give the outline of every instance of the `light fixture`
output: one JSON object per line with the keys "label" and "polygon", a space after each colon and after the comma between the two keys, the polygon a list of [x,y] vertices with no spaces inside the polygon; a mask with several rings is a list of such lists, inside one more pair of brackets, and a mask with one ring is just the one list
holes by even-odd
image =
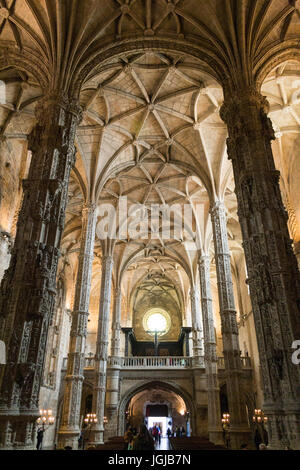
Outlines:
{"label": "light fixture", "polygon": [[222,419],[222,421],[223,427],[227,425],[228,427],[230,423],[230,414],[228,413],[224,413]]}
{"label": "light fixture", "polygon": [[225,447],[228,448],[230,447],[230,414],[228,413],[223,413],[222,420],[223,435]]}
{"label": "light fixture", "polygon": [[254,412],[253,418],[253,422],[256,424],[262,424],[267,423],[268,419],[269,418],[265,416],[263,410],[259,409],[255,409]]}
{"label": "light fixture", "polygon": [[54,416],[52,414],[52,410],[50,409],[42,409],[38,412],[40,412],[40,416],[37,420],[37,424],[40,425],[44,426],[42,427],[49,426],[50,426],[54,424],[55,420]]}
{"label": "light fixture", "polygon": [[87,425],[96,424],[98,422],[97,415],[93,413],[89,413],[89,415],[88,413],[84,419],[84,421]]}

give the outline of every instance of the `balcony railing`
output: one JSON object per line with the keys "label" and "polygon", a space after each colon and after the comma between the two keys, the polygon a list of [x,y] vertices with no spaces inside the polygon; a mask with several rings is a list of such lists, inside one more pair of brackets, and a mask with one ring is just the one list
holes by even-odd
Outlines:
{"label": "balcony railing", "polygon": [[[176,369],[201,368],[205,369],[204,357],[197,358],[195,357],[169,356],[135,356],[133,357],[109,357],[108,362],[108,367],[119,367],[123,369]],[[94,369],[95,365],[95,356],[90,355],[85,358],[85,369]],[[252,367],[250,357],[240,357],[242,369],[251,369]],[[224,357],[218,357],[218,369],[225,369]],[[67,358],[64,358],[62,368],[62,370],[66,370],[67,366]]]}
{"label": "balcony railing", "polygon": [[173,368],[180,369],[191,368],[193,365],[193,357],[178,357],[174,356],[162,357],[153,357],[148,356],[144,357],[127,357],[121,358],[122,368],[127,369],[133,369],[146,368],[150,369],[155,368]]}
{"label": "balcony railing", "polygon": [[[240,357],[241,365],[242,365],[242,369],[252,369],[251,358],[247,356],[245,357]],[[217,361],[218,369],[225,369],[225,362],[224,357],[218,357],[218,363]]]}

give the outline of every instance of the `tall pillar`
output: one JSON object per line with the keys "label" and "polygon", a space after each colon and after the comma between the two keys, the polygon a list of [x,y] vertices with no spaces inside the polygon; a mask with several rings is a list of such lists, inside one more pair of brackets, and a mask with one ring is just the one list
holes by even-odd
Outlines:
{"label": "tall pillar", "polygon": [[54,309],[56,289],[56,276],[61,236],[64,228],[65,212],[67,202],[69,175],[75,160],[75,152],[74,141],[76,128],[80,119],[80,108],[66,97],[52,94],[43,99],[36,108],[37,123],[29,138],[28,147],[32,152],[32,156],[28,179],[23,180],[23,201],[17,225],[17,233],[9,267],[5,274],[1,284],[0,301],[0,334],[7,346],[8,356],[1,385],[0,396],[0,447],[32,448],[34,444],[36,419],[39,413],[39,395],[43,373],[43,367],[48,329]]}
{"label": "tall pillar", "polygon": [[200,299],[199,290],[197,287],[193,287],[190,294],[191,302],[192,326],[193,351],[194,363],[197,366],[201,366],[201,361],[204,355],[203,338],[203,327],[200,308]]}
{"label": "tall pillar", "polygon": [[74,310],[73,310],[69,349],[67,371],[65,379],[66,385],[65,389],[61,423],[60,426],[58,443],[60,447],[70,446],[75,450],[78,445],[78,440],[80,432],[80,414],[82,391],[82,387],[84,376],[85,349],[89,311],[89,306],[94,249],[96,218],[96,206],[93,204],[83,206],[82,215],[82,227],[78,268],[75,291]]}
{"label": "tall pillar", "polygon": [[218,378],[216,343],[214,325],[213,310],[210,283],[210,259],[208,255],[204,255],[199,258],[199,270],[201,297],[202,314],[204,334],[204,355],[207,381],[208,403],[208,431],[210,441],[216,444],[224,444],[222,431],[221,420],[220,393]]}
{"label": "tall pillar", "polygon": [[211,217],[213,230],[215,254],[218,288],[222,333],[224,360],[225,364],[227,391],[230,416],[230,436],[232,448],[239,449],[241,444],[248,441],[250,428],[249,430],[245,401],[242,389],[242,366],[240,356],[240,351],[233,288],[230,259],[230,253],[228,243],[225,205],[218,200],[211,209]]}
{"label": "tall pillar", "polygon": [[275,139],[271,121],[267,116],[268,106],[267,100],[252,88],[247,88],[236,94],[229,94],[225,89],[225,102],[221,110],[222,119],[227,123],[229,135],[227,144],[229,157],[232,160],[238,204],[238,213],[242,231],[248,274],[248,279],[258,343],[264,394],[264,412],[269,417],[268,425],[271,448],[281,448],[287,444],[294,448],[300,449],[300,367],[292,361],[293,342],[300,339],[300,278],[296,258],[293,252],[287,225],[287,215],[282,202],[279,184],[280,173],[276,171],[270,141]]}
{"label": "tall pillar", "polygon": [[98,422],[92,428],[91,442],[94,444],[103,444],[104,427],[103,423],[105,407],[106,383],[106,377],[108,350],[109,317],[110,313],[111,293],[112,275],[113,259],[112,255],[103,255],[102,262],[102,268],[101,287],[99,313],[96,351],[95,362],[95,379],[93,391],[93,411],[97,416]]}
{"label": "tall pillar", "polygon": [[108,365],[107,376],[106,405],[108,423],[106,426],[106,436],[112,436],[117,434],[117,413],[119,402],[119,392],[120,370],[121,366],[120,359],[120,349],[121,317],[121,305],[122,297],[121,288],[117,287],[115,290],[113,315],[112,318],[111,354],[110,360]]}
{"label": "tall pillar", "polygon": [[116,358],[120,357],[120,351],[121,329],[121,319],[122,295],[121,288],[117,287],[115,290],[114,305],[113,314],[112,327],[111,350],[111,356]]}

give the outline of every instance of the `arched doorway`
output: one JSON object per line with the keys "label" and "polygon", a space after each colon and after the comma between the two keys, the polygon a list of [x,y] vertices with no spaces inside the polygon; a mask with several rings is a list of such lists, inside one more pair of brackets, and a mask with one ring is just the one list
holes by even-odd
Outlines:
{"label": "arched doorway", "polygon": [[121,436],[125,432],[126,426],[130,425],[137,428],[145,422],[149,428],[156,423],[160,423],[162,428],[162,434],[166,436],[168,428],[173,432],[178,428],[183,427],[186,433],[192,433],[196,434],[195,421],[195,408],[192,400],[189,394],[176,385],[157,381],[151,381],[138,387],[134,387],[127,392],[121,400],[118,415],[118,431]]}

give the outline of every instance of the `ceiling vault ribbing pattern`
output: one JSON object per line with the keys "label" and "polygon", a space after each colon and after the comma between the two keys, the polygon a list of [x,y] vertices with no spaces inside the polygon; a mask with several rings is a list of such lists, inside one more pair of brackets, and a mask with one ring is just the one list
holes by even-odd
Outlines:
{"label": "ceiling vault ribbing pattern", "polygon": [[[271,103],[270,112],[277,134],[275,157],[282,172],[282,184],[286,204],[290,209],[293,233],[297,239],[297,214],[294,209],[292,169],[296,166],[286,158],[291,152],[291,135],[298,135],[300,126],[300,109],[292,89],[299,76],[298,66],[280,64],[280,60],[296,57],[300,30],[299,0],[223,0],[221,9],[219,0],[92,0],[88,2],[80,0],[0,0],[0,79],[6,81],[7,101],[0,104],[0,139],[13,151],[15,143],[26,140],[34,124],[34,108],[39,99],[50,90],[80,97],[84,115],[76,135],[77,162],[72,174],[63,246],[66,252],[77,250],[81,227],[80,215],[83,202],[95,202],[100,205],[112,200],[116,206],[121,196],[126,196],[130,206],[138,203],[148,211],[151,204],[188,204],[194,209],[197,204],[202,204],[201,220],[195,222],[203,251],[209,252],[212,238],[208,207],[213,200],[225,198],[228,214],[228,229],[232,249],[242,251],[240,231],[237,220],[232,170],[227,158],[226,144],[227,130],[219,115],[223,95],[242,86],[259,86],[270,70],[275,69],[264,82],[263,91]],[[194,282],[197,272],[196,255],[186,243],[184,232],[179,238],[150,240],[148,234],[151,222],[140,240],[126,240],[115,245],[115,282],[127,282],[131,289],[150,289],[147,282],[162,285],[171,276],[174,288],[183,303],[189,281]],[[98,241],[95,250],[101,251]]]}

